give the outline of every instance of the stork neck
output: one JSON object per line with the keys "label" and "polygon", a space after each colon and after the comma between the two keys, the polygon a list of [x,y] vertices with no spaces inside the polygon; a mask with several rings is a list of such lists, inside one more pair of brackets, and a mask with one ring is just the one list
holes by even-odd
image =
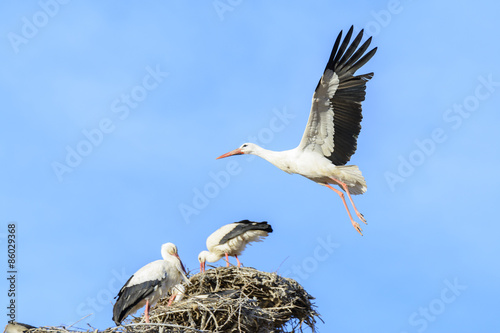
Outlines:
{"label": "stork neck", "polygon": [[208,253],[205,258],[206,258],[206,261],[211,262],[215,262],[221,259],[224,255],[216,254],[218,253],[209,252],[207,251]]}
{"label": "stork neck", "polygon": [[289,155],[290,150],[284,151],[276,151],[268,150],[258,146],[254,151],[254,155],[258,156],[264,159],[284,171],[289,172],[290,166],[288,155]]}

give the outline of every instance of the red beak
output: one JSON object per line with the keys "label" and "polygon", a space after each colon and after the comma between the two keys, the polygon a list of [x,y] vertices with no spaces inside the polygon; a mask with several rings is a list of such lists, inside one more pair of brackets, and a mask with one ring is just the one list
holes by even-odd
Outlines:
{"label": "red beak", "polygon": [[178,254],[172,254],[179,259],[181,265],[182,271],[183,269],[184,274],[188,274],[187,273],[183,264]]}
{"label": "red beak", "polygon": [[205,272],[205,262],[201,262],[200,265],[200,272]]}
{"label": "red beak", "polygon": [[239,155],[244,154],[241,150],[242,149],[238,148],[234,150],[220,156],[215,159],[219,159],[235,155]]}

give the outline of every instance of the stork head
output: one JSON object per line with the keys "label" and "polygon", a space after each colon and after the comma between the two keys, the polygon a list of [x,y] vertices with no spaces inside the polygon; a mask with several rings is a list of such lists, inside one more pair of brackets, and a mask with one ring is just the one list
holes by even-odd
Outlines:
{"label": "stork head", "polygon": [[200,263],[200,272],[205,272],[205,266],[207,259],[207,257],[211,254],[207,251],[203,251],[199,253],[198,259]]}
{"label": "stork head", "polygon": [[258,145],[251,143],[245,143],[236,149],[220,156],[216,158],[219,159],[235,155],[248,154],[254,154]]}
{"label": "stork head", "polygon": [[178,258],[179,258],[178,254],[176,253],[178,252],[177,249],[176,245],[172,243],[166,243],[162,245],[162,250],[161,248],[162,255],[165,259],[166,255],[172,255]]}
{"label": "stork head", "polygon": [[162,245],[162,249],[161,254],[162,252],[162,257],[166,260],[167,260],[172,257],[171,256],[175,257],[178,261],[179,267],[181,271],[186,275],[186,271],[184,266],[178,254],[177,247],[172,243],[166,243]]}
{"label": "stork head", "polygon": [[224,254],[219,253],[215,253],[207,251],[203,251],[199,253],[198,259],[200,263],[200,271],[203,272],[205,271],[205,267],[206,261],[211,262],[215,262],[221,259],[224,255]]}

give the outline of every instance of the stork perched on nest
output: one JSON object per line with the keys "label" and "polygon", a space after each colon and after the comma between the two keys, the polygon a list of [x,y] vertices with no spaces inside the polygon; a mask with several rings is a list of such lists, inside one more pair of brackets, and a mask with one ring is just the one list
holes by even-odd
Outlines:
{"label": "stork perched on nest", "polygon": [[285,278],[274,272],[270,273],[257,270],[253,268],[232,266],[228,268],[222,267],[208,270],[204,273],[194,275],[190,280],[192,284],[186,287],[186,293],[189,297],[169,308],[165,299],[160,301],[152,311],[155,315],[155,322],[167,324],[164,330],[168,331],[168,325],[184,328],[189,332],[191,327],[196,332],[297,332],[302,331],[303,324],[308,325],[314,333],[316,319],[320,319],[313,301],[314,297],[307,293],[301,285],[293,279]]}
{"label": "stork perched on nest", "polygon": [[363,35],[363,29],[349,46],[353,30],[352,26],[341,44],[342,32],[338,35],[326,67],[313,95],[312,104],[308,122],[300,144],[294,149],[279,152],[267,150],[252,143],[246,143],[236,149],[218,157],[218,159],[234,155],[251,154],[259,156],[289,174],[299,174],[336,192],[341,198],[354,228],[362,235],[362,231],[358,223],[353,220],[342,191],[335,188],[329,184],[338,186],[346,193],[359,219],[366,224],[364,216],[359,212],[351,198],[351,194],[363,194],[367,189],[365,179],[356,165],[345,165],[356,151],[357,145],[357,139],[361,129],[362,112],[361,103],[365,98],[366,82],[373,77],[373,73],[354,76],[355,72],[369,61],[376,52],[375,48],[364,54],[371,42],[371,37],[358,48]]}
{"label": "stork perched on nest", "polygon": [[204,251],[200,252],[198,259],[200,263],[200,271],[205,272],[205,265],[206,261],[215,262],[219,260],[224,256],[226,257],[226,266],[229,267],[229,260],[228,256],[233,256],[237,259],[238,267],[242,266],[237,256],[242,253],[248,243],[260,241],[273,231],[272,227],[266,222],[254,222],[247,220],[228,224],[223,226],[210,235],[206,240],[206,244],[208,251]]}
{"label": "stork perched on nest", "polygon": [[[162,245],[161,252],[163,260],[158,260],[150,263],[141,268],[135,273],[129,279],[121,289],[117,295],[118,299],[115,304],[113,310],[113,321],[118,325],[130,314],[134,313],[145,305],[145,321],[149,324],[149,311],[152,306],[173,287],[180,283],[183,278],[189,284],[183,264],[178,255],[177,247],[172,243],[167,243]],[[169,304],[173,301],[175,295],[174,292],[171,298]]]}

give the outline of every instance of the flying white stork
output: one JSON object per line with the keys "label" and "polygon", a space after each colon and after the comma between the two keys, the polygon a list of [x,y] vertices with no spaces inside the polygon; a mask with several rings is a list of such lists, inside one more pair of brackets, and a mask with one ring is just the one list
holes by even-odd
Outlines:
{"label": "flying white stork", "polygon": [[206,240],[206,244],[208,251],[204,251],[200,252],[198,259],[200,263],[200,271],[205,272],[205,265],[206,261],[215,262],[219,260],[224,256],[226,257],[226,266],[229,267],[229,255],[235,257],[239,267],[241,267],[241,263],[238,258],[244,250],[247,244],[251,242],[257,242],[268,236],[273,230],[271,226],[266,222],[254,222],[246,220],[228,224],[223,226],[210,235]]}
{"label": "flying white stork", "polygon": [[366,82],[373,77],[373,73],[354,76],[355,72],[370,60],[378,48],[373,49],[364,55],[371,41],[371,36],[358,48],[363,35],[363,29],[349,46],[353,30],[352,26],[341,44],[342,30],[336,40],[324,72],[313,95],[311,109],[308,122],[300,144],[294,149],[279,152],[267,150],[252,143],[245,143],[238,148],[220,156],[216,159],[224,158],[232,155],[251,154],[259,156],[289,174],[298,174],[329,188],[337,193],[341,198],[354,228],[362,235],[362,231],[358,223],[353,220],[342,191],[335,188],[329,184],[336,185],[346,192],[357,216],[366,224],[366,220],[356,208],[350,194],[363,194],[367,189],[365,179],[356,165],[345,165],[356,151],[358,135],[361,129],[362,112],[361,103],[365,98]]}
{"label": "flying white stork", "polygon": [[[149,311],[152,306],[173,287],[178,284],[184,279],[189,284],[184,267],[177,252],[177,247],[172,243],[167,243],[162,245],[161,252],[163,260],[158,260],[150,263],[141,268],[133,275],[129,279],[121,289],[117,295],[118,299],[115,304],[113,310],[113,321],[118,325],[130,314],[134,313],[139,309],[146,305],[145,314],[145,321],[149,324]],[[172,295],[169,304],[173,301],[175,295]]]}

